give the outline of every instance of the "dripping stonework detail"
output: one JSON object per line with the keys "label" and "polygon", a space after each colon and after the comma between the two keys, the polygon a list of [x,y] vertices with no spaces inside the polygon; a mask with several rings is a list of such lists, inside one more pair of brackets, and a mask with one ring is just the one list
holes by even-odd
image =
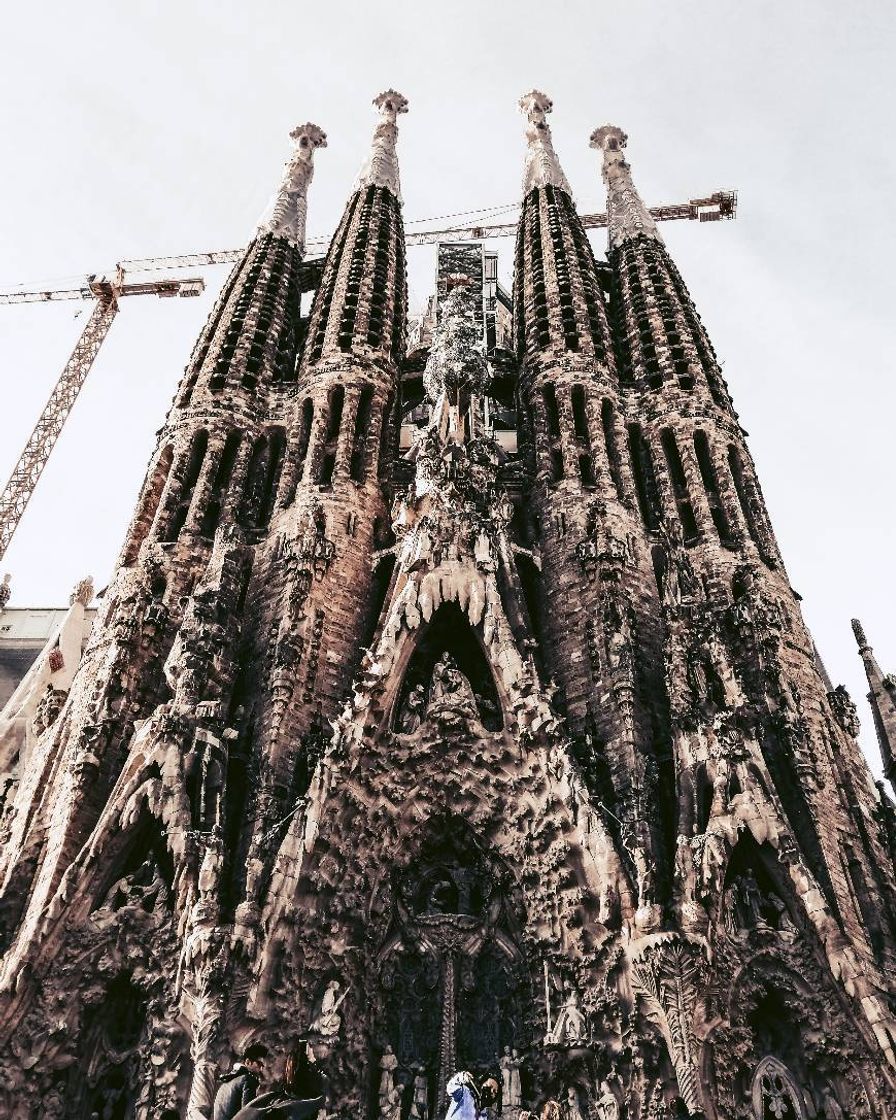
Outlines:
{"label": "dripping stonework detail", "polygon": [[[310,122],[292,131],[295,149],[276,195],[204,327],[158,441],[117,568],[81,653],[87,584],[0,716],[0,1111],[3,1115],[148,1120],[173,1107],[190,1120],[208,1119],[218,1074],[254,1040],[278,1052],[306,1034],[328,1076],[331,1117],[429,1120],[442,1114],[446,1082],[461,1068],[498,1080],[500,1116],[514,1120],[553,1097],[566,1120],[840,1120],[896,1116],[896,813],[883,785],[874,786],[858,746],[856,705],[826,678],[786,575],[746,443],[706,329],[633,181],[621,128],[593,131],[609,196],[607,261],[595,258],[550,136],[551,99],[536,89],[524,96],[526,154],[512,296],[503,289],[479,243],[440,245],[436,293],[409,332],[397,141],[406,98],[392,89],[378,96],[374,138],[325,259],[304,260],[308,192],[324,132]],[[896,746],[896,690],[855,623],[888,778]]]}

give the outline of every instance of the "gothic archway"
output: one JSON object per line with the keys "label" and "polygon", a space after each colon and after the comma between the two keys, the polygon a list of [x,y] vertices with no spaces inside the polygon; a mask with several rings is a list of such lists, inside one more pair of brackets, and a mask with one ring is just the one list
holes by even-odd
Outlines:
{"label": "gothic archway", "polygon": [[447,656],[469,684],[480,721],[487,731],[497,731],[503,728],[503,715],[494,677],[483,648],[482,642],[465,613],[456,602],[448,602],[441,605],[417,638],[405,671],[395,708],[394,723],[398,731],[411,729],[406,715],[414,706],[416,696],[420,696],[424,705],[431,698],[433,678],[441,661]]}
{"label": "gothic archway", "polygon": [[755,1120],[806,1120],[808,1115],[803,1095],[795,1079],[787,1066],[773,1056],[768,1055],[759,1062],[754,1073],[751,1090],[751,1100]]}
{"label": "gothic archway", "polygon": [[528,986],[514,911],[514,879],[506,865],[477,842],[462,820],[448,817],[429,823],[421,842],[411,847],[414,856],[391,876],[392,920],[379,959],[381,993],[373,1033],[378,1048],[373,1061],[380,1066],[375,1093],[382,1100],[395,1090],[427,1100],[430,1116],[440,1110],[447,1078],[459,1068],[495,1073],[505,1046],[524,1049],[528,1042],[524,1018]]}

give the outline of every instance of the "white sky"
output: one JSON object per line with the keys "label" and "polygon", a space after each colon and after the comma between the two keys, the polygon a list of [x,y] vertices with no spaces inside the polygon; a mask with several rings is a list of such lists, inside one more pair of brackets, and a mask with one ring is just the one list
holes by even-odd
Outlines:
{"label": "white sky", "polygon": [[[627,129],[634,177],[648,204],[680,201],[729,186],[740,190],[737,222],[666,224],[662,230],[715,343],[751,445],[789,573],[833,681],[846,683],[861,708],[864,747],[877,767],[877,752],[849,618],[861,616],[884,668],[896,669],[896,598],[893,593],[894,362],[890,323],[894,299],[896,162],[892,142],[896,6],[886,0],[648,3],[641,0],[542,2],[365,3],[241,2],[45,2],[5,6],[0,65],[5,170],[0,180],[0,287],[110,269],[118,259],[243,245],[281,174],[291,125],[310,119],[328,131],[311,193],[309,232],[328,233],[336,226],[373,128],[372,96],[391,85],[409,97],[412,111],[401,119],[400,155],[406,220],[518,201],[524,137],[515,102],[534,85],[552,95],[554,142],[583,212],[605,208],[596,154],[587,147],[592,127],[610,121]],[[13,575],[13,606],[59,605],[84,573],[107,582],[155,439],[182,370],[226,269],[206,270],[207,294],[192,302],[136,298],[125,302],[1,567]],[[89,303],[0,307],[0,483],[5,480],[88,315]],[[410,249],[412,307],[427,296],[435,250]],[[497,243],[508,274],[513,243]]]}

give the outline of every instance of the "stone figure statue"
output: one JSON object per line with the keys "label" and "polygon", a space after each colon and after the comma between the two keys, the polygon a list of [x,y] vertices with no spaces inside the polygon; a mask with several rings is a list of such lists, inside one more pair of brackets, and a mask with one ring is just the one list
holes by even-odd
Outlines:
{"label": "stone figure statue", "polygon": [[342,1020],[338,1011],[348,991],[339,996],[338,993],[341,986],[338,980],[334,980],[328,982],[321,1000],[319,1009],[310,1027],[310,1032],[317,1034],[326,1039],[331,1039],[336,1037],[340,1031]]}
{"label": "stone figure statue", "polygon": [[620,1120],[620,1110],[619,1103],[607,1080],[603,1080],[600,1085],[598,1098],[595,1104],[596,1117],[600,1120]]}
{"label": "stone figure statue", "polygon": [[416,1064],[413,1086],[413,1092],[409,1116],[415,1120],[429,1120],[429,1082],[424,1067]]}
{"label": "stone figure statue", "polygon": [[398,1060],[391,1047],[387,1044],[379,1061],[380,1077],[378,1096],[382,1110],[383,1105],[388,1099],[394,1087],[394,1075],[398,1065]]}
{"label": "stone figure statue", "polygon": [[569,988],[565,1000],[559,1011],[553,1029],[545,1036],[545,1043],[549,1045],[562,1046],[577,1046],[587,1044],[587,1026],[585,1018],[580,1006],[580,998],[575,988]]}
{"label": "stone figure statue", "polygon": [[423,684],[418,684],[412,687],[406,698],[400,721],[400,732],[405,733],[413,733],[419,728],[426,708],[426,690]]}
{"label": "stone figure statue", "polygon": [[818,1116],[824,1120],[845,1120],[845,1114],[830,1085],[825,1085],[820,1094],[818,1110]]}
{"label": "stone figure statue", "polygon": [[573,1086],[568,1086],[566,1093],[566,1097],[563,1108],[564,1120],[584,1120],[579,1100],[577,1089]]}
{"label": "stone figure statue", "polygon": [[460,671],[454,658],[447,652],[440,657],[433,670],[433,679],[430,703],[443,702],[447,699],[453,701],[469,699],[475,708],[474,696],[469,682],[464,674]]}
{"label": "stone figure statue", "polygon": [[499,1062],[502,1084],[502,1115],[506,1116],[512,1111],[520,1108],[522,1101],[520,1069],[520,1062],[517,1051],[505,1046],[503,1055]]}
{"label": "stone figure statue", "polygon": [[394,1085],[386,1098],[380,1098],[380,1116],[381,1120],[400,1120],[401,1108],[401,1086]]}

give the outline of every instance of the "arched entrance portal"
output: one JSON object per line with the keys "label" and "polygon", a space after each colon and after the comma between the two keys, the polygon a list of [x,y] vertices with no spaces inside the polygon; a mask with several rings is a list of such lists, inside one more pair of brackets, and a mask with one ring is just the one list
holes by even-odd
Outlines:
{"label": "arched entrance portal", "polygon": [[463,822],[448,819],[430,830],[414,862],[393,877],[395,920],[380,957],[382,995],[380,1016],[377,1094],[379,1111],[386,1111],[390,1094],[403,1104],[402,1113],[429,1118],[441,1111],[447,1079],[460,1067],[477,1074],[497,1074],[505,1047],[523,1049],[528,1043],[523,1015],[527,983],[509,900],[513,879],[502,863],[482,850],[470,837]]}

